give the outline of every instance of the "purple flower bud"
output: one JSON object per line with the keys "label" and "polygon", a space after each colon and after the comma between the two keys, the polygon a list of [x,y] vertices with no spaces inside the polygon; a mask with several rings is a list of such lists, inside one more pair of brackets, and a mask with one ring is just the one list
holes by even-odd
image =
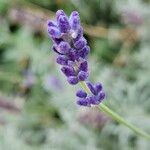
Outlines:
{"label": "purple flower bud", "polygon": [[75,76],[75,71],[73,67],[67,66],[63,66],[61,69],[61,70],[67,77],[71,76]]}
{"label": "purple flower bud", "polygon": [[97,95],[102,89],[102,84],[100,83],[96,83],[94,86],[96,93]]}
{"label": "purple flower bud", "polygon": [[61,34],[61,33],[57,27],[50,26],[52,27],[48,27],[48,33],[54,38],[60,38]]}
{"label": "purple flower bud", "polygon": [[61,15],[65,16],[65,14],[63,10],[58,10],[56,13],[56,20],[58,21],[59,16]]}
{"label": "purple flower bud", "polygon": [[54,26],[52,27],[57,27],[56,23],[53,21],[49,20],[48,19],[47,24],[49,27]]}
{"label": "purple flower bud", "polygon": [[61,55],[63,55],[56,50],[57,45],[55,43],[52,47],[52,50],[57,53]]}
{"label": "purple flower bud", "polygon": [[78,56],[77,52],[73,49],[71,49],[68,54],[68,58],[72,61],[75,61],[78,57]]}
{"label": "purple flower bud", "polygon": [[62,55],[61,55],[57,57],[56,62],[61,65],[67,65],[68,63],[68,58],[66,56]]}
{"label": "purple flower bud", "polygon": [[80,28],[76,31],[75,31],[77,35],[76,36],[74,39],[74,42],[77,41],[82,37],[83,37],[83,29],[80,25]]}
{"label": "purple flower bud", "polygon": [[86,41],[82,36],[79,40],[74,43],[74,45],[77,49],[81,49],[86,45]]}
{"label": "purple flower bud", "polygon": [[79,56],[83,58],[87,58],[85,57],[89,54],[90,50],[89,46],[86,46],[82,48],[79,52]]}
{"label": "purple flower bud", "polygon": [[105,94],[102,90],[98,95],[98,101],[100,102],[105,98]]}
{"label": "purple flower bud", "polygon": [[93,85],[91,84],[93,83],[87,82],[87,85],[91,92],[95,95],[96,95],[96,92]]}
{"label": "purple flower bud", "polygon": [[60,43],[57,47],[57,51],[62,54],[67,54],[69,52],[70,46],[67,42],[62,42],[64,41],[60,42]]}
{"label": "purple flower bud", "polygon": [[86,98],[87,94],[86,92],[82,90],[79,90],[76,92],[76,96],[80,98]]}
{"label": "purple flower bud", "polygon": [[81,70],[87,72],[88,70],[88,65],[86,60],[84,60],[84,61],[80,63],[79,70]]}
{"label": "purple flower bud", "polygon": [[70,27],[68,19],[66,15],[59,15],[58,20],[57,19],[58,26],[61,32],[63,33],[67,33],[70,29],[72,27]]}
{"label": "purple flower bud", "polygon": [[61,41],[62,43],[62,39],[60,38],[56,38],[52,37],[52,42],[53,40],[54,45],[56,45],[56,46],[60,44]]}
{"label": "purple flower bud", "polygon": [[87,79],[88,77],[88,73],[83,71],[80,71],[78,74],[78,79],[81,81],[83,81]]}
{"label": "purple flower bud", "polygon": [[90,95],[89,97],[88,95],[88,99],[87,97],[89,104],[97,105],[98,103],[96,99],[96,96],[94,95]]}
{"label": "purple flower bud", "polygon": [[73,30],[77,30],[80,26],[80,20],[79,15],[77,11],[73,11],[70,16],[69,21],[70,25]]}
{"label": "purple flower bud", "polygon": [[81,98],[77,100],[77,104],[81,106],[88,106],[88,102],[87,99],[83,98]]}
{"label": "purple flower bud", "polygon": [[76,76],[69,76],[67,79],[67,80],[70,84],[74,85],[78,83],[78,80]]}

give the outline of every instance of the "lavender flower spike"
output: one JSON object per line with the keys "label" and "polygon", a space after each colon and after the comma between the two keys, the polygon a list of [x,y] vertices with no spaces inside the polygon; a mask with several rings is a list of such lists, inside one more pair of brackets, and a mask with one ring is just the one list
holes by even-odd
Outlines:
{"label": "lavender flower spike", "polygon": [[61,70],[65,75],[67,77],[67,81],[71,84],[74,85],[78,83],[80,83],[82,87],[85,90],[81,90],[77,91],[76,96],[78,97],[77,102],[78,105],[88,107],[101,104],[99,108],[101,110],[106,113],[114,119],[120,123],[121,123],[139,135],[140,135],[150,140],[150,135],[145,132],[144,132],[133,125],[129,123],[120,116],[106,106],[102,103],[101,102],[104,100],[105,96],[105,92],[104,92],[101,84],[100,83],[92,84],[92,83],[88,81],[88,74],[89,76],[88,68],[87,57],[90,51],[90,49],[85,38],[83,36],[83,30],[80,24],[80,19],[79,15],[77,11],[73,11],[69,17],[65,14],[63,10],[58,10],[56,13],[56,18],[54,22],[50,20],[49,22],[48,20],[48,33],[50,37],[53,42],[53,46],[52,50],[58,54],[56,61],[61,67],[62,65]]}
{"label": "lavender flower spike", "polygon": [[61,64],[61,70],[65,75],[67,78],[68,83],[74,85],[80,82],[86,81],[88,86],[92,93],[88,93],[84,91],[78,91],[76,95],[78,96],[77,104],[84,106],[98,105],[104,98],[106,93],[102,92],[102,85],[96,84],[94,87],[88,80],[87,82],[89,74],[88,67],[87,57],[90,51],[90,49],[85,38],[83,36],[83,30],[80,24],[80,19],[79,14],[77,11],[73,11],[69,17],[65,14],[63,10],[58,10],[56,13],[56,17],[55,21],[48,20],[48,33],[53,42],[53,51],[57,53],[57,57],[56,61],[60,66]]}

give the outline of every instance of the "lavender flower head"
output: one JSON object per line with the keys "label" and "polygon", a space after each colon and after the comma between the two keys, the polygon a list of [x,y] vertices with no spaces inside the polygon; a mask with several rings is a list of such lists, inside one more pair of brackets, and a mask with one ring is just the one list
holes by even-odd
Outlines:
{"label": "lavender flower head", "polygon": [[80,24],[80,19],[79,14],[77,11],[73,11],[69,17],[65,14],[63,10],[58,10],[56,13],[56,17],[55,21],[48,20],[48,33],[53,42],[53,45],[52,50],[56,53],[58,54],[56,60],[57,63],[61,65],[61,70],[67,78],[67,80],[70,84],[74,85],[85,80],[87,85],[91,92],[90,94],[82,90],[77,91],[76,96],[78,97],[77,104],[82,106],[86,106],[97,105],[104,99],[105,95],[105,94],[102,89],[102,85],[99,83],[94,85],[88,81],[89,72],[88,69],[87,57],[90,51],[90,49],[85,38],[83,36],[83,29],[81,25]]}

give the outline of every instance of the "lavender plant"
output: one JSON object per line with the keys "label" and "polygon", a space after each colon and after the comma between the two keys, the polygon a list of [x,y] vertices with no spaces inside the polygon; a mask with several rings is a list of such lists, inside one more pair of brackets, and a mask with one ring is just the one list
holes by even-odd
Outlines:
{"label": "lavender plant", "polygon": [[88,79],[89,74],[88,67],[87,57],[90,51],[90,49],[85,38],[83,36],[83,29],[81,25],[80,24],[80,18],[78,12],[74,11],[71,14],[69,18],[66,14],[65,14],[63,10],[58,10],[56,13],[56,19],[55,21],[49,20],[48,23],[48,33],[50,37],[53,42],[53,48],[52,46],[53,51],[58,54],[57,55],[56,62],[61,65],[61,70],[65,75],[67,77],[67,81],[72,85],[80,84],[82,88],[76,92],[77,100],[77,104],[81,106],[86,106],[91,107],[96,106],[97,108],[99,104],[100,111],[101,110],[106,113],[118,122],[123,124],[138,134],[148,139],[150,139],[150,135],[142,131],[136,127],[129,123],[102,103],[100,103],[104,100],[105,96],[105,92],[103,90],[102,84],[100,83],[92,84]]}

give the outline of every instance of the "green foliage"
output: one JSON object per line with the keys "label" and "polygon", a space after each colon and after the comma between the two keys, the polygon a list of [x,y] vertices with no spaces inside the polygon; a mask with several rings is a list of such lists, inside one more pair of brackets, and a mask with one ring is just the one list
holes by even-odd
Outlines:
{"label": "green foliage", "polygon": [[[81,13],[82,17],[82,18],[86,23],[91,24],[99,24],[101,23],[105,25],[115,24],[119,23],[119,18],[120,18],[119,14],[116,10],[116,2],[113,0],[104,0],[106,1],[100,0],[79,0],[77,1],[73,1],[73,3],[78,11]],[[83,8],[84,6],[84,10]]]}
{"label": "green foliage", "polygon": [[[17,107],[21,110],[16,113],[12,112],[9,107],[5,108],[0,105],[0,149],[7,150],[50,150],[48,149],[57,150],[109,150],[148,150],[150,146],[149,141],[135,135],[132,131],[110,119],[102,128],[94,129],[89,122],[87,127],[79,121],[82,113],[87,109],[78,107],[75,103],[75,90],[81,87],[67,84],[66,79],[61,73],[59,68],[55,63],[55,56],[50,50],[51,43],[48,38],[40,31],[34,31],[29,27],[21,26],[16,22],[11,22],[6,14],[8,7],[7,2],[0,1],[0,64],[0,101],[12,102]],[[91,54],[89,58],[90,77],[93,82],[102,82],[107,95],[105,103],[111,108],[133,124],[139,127],[150,134],[150,121],[149,117],[150,113],[150,68],[149,33],[148,35],[149,28],[147,21],[148,11],[147,6],[139,1],[134,2],[140,13],[144,11],[143,15],[146,19],[143,24],[135,28],[140,37],[133,47],[127,49],[122,48],[125,41],[116,41],[115,36],[100,38],[93,38],[87,34],[91,48]],[[55,10],[59,8],[65,8],[68,14],[74,8],[78,9],[84,24],[86,23],[94,25],[101,23],[108,24],[110,31],[115,23],[120,30],[122,26],[122,21],[119,15],[123,6],[131,7],[131,2],[125,2],[126,5],[120,5],[122,1],[116,4],[114,1],[81,1],[72,1],[65,3],[59,3],[56,1],[46,1],[31,0],[27,2],[32,2],[36,5],[41,6]],[[27,71],[31,72],[32,85],[25,84],[29,78],[23,73]],[[115,63],[116,58],[124,63]],[[55,79],[59,82],[58,86],[53,80]],[[123,25],[128,28],[130,25]]]}

